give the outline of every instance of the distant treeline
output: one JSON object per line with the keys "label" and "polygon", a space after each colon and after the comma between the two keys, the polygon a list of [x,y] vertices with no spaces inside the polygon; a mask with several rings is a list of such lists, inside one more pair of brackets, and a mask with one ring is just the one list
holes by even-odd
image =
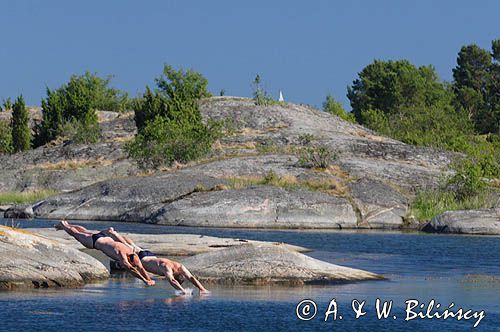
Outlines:
{"label": "distant treeline", "polygon": [[[348,113],[332,96],[327,96],[322,109],[349,121],[356,122],[383,134],[410,144],[429,146],[467,153],[480,165],[480,175],[487,177],[499,177],[500,85],[500,40],[493,40],[490,52],[473,44],[462,47],[458,54],[456,66],[453,70],[453,81],[449,83],[441,81],[432,66],[417,67],[406,60],[390,61],[376,60],[361,70],[347,92],[353,111]],[[191,70],[176,70],[166,64],[162,76],[156,79],[156,88],[147,87],[141,96],[131,99],[123,92],[109,86],[111,77],[103,78],[88,72],[80,76],[72,76],[69,82],[54,90],[47,88],[46,97],[41,101],[43,117],[30,131],[27,112],[22,96],[16,98],[13,104],[10,98],[4,100],[4,109],[13,109],[11,123],[0,122],[0,153],[12,153],[43,145],[59,137],[66,137],[78,143],[91,143],[99,140],[100,131],[95,110],[114,111],[134,110],[138,132],[136,139],[129,146],[130,154],[145,167],[157,167],[198,158],[209,152],[211,143],[220,135],[221,124],[213,122],[206,124],[202,123],[197,100],[211,95],[207,89],[207,80],[200,74]],[[254,99],[258,105],[277,103],[262,87],[261,79],[258,74],[254,83]]]}

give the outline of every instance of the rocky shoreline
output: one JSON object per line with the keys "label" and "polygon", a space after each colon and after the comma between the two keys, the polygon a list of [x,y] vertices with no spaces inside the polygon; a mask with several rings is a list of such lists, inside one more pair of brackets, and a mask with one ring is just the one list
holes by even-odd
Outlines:
{"label": "rocky shoreline", "polygon": [[59,287],[77,287],[93,281],[107,279],[109,275],[108,269],[96,259],[78,250],[64,245],[56,241],[50,240],[41,236],[21,229],[17,229],[4,226],[0,226],[0,289],[38,288]]}
{"label": "rocky shoreline", "polygon": [[[5,218],[28,217],[47,219],[99,220],[207,227],[235,227],[277,229],[423,229],[427,231],[438,231],[442,228],[422,225],[408,215],[410,202],[418,190],[438,188],[442,176],[448,174],[450,161],[459,156],[454,153],[409,145],[377,134],[361,126],[306,106],[287,103],[258,107],[252,99],[233,97],[214,97],[201,100],[200,107],[204,119],[222,120],[231,123],[232,130],[217,142],[211,155],[203,160],[150,172],[139,170],[134,161],[128,158],[123,145],[135,135],[135,126],[132,113],[98,112],[103,139],[97,144],[86,145],[57,141],[36,149],[21,153],[0,156],[0,165],[3,171],[0,181],[0,192],[19,191],[53,190],[59,193],[31,205],[13,207],[4,212]],[[328,150],[332,157],[327,167],[320,168],[307,158],[307,152],[320,148]],[[459,232],[476,234],[463,226]],[[486,227],[485,234],[497,234]],[[499,229],[494,223],[491,229]],[[448,227],[448,233],[456,228]]]}
{"label": "rocky shoreline", "polygon": [[[285,244],[239,239],[229,239],[183,234],[153,235],[141,234],[127,234],[140,244],[162,256],[191,256],[182,260],[185,265],[203,281],[209,283],[232,283],[257,285],[279,283],[291,285],[299,285],[310,283],[348,282],[367,280],[381,280],[385,277],[370,272],[340,266],[313,259],[301,253],[308,249]],[[85,249],[74,240],[64,233],[49,229],[36,229],[26,230],[0,226],[0,289],[67,287],[81,286],[86,283],[109,277],[108,269],[99,261],[91,256],[98,256],[98,251]]]}

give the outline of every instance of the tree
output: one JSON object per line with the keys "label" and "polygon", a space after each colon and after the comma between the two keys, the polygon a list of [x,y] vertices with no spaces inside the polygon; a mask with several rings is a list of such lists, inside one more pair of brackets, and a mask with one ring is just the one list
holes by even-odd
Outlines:
{"label": "tree", "polygon": [[29,124],[29,113],[25,105],[25,101],[22,95],[17,98],[12,107],[12,119],[11,123],[12,133],[12,140],[13,152],[16,152],[28,150],[30,147],[30,136],[31,136]]}
{"label": "tree", "polygon": [[345,110],[340,102],[337,102],[333,96],[329,95],[328,94],[325,101],[323,104],[323,111],[339,117],[343,119],[344,120],[351,122],[355,122],[355,118],[353,114]]}
{"label": "tree", "polygon": [[4,111],[11,110],[12,108],[12,102],[10,97],[6,97],[8,98],[3,99],[2,103],[3,105],[3,109]]}
{"label": "tree", "polygon": [[440,81],[432,66],[424,66],[417,68],[406,60],[394,61],[380,61],[376,60],[361,71],[358,78],[348,90],[348,95],[355,115],[358,122],[380,133],[410,144],[432,146],[454,150],[464,151],[468,136],[472,134],[472,129],[464,112],[460,110],[456,111],[452,106],[454,94],[451,88]]}
{"label": "tree", "polygon": [[423,107],[432,106],[442,103],[446,104],[450,101],[450,97],[446,90],[446,87],[440,82],[436,73],[432,66],[422,66],[418,68],[406,60],[390,61],[384,61],[376,60],[364,68],[359,74],[359,78],[353,81],[352,86],[348,87],[348,93],[347,95],[350,100],[353,112],[358,122],[363,124],[363,118],[362,113],[371,110],[378,110],[387,115],[396,114],[404,107],[423,106]]}
{"label": "tree", "polygon": [[253,88],[253,94],[254,100],[256,105],[265,106],[275,104],[276,102],[272,97],[264,88],[262,82],[261,75],[257,74],[252,84]]}
{"label": "tree", "polygon": [[101,78],[94,74],[87,72],[79,76],[75,75],[71,76],[68,83],[55,90],[51,90],[47,88],[47,96],[42,102],[43,119],[36,129],[35,145],[40,146],[54,139],[58,136],[64,134],[63,129],[68,122],[75,124],[80,123],[73,128],[80,128],[77,136],[82,137],[87,133],[92,133],[92,137],[86,137],[83,141],[95,141],[99,138],[94,129],[98,128],[96,110],[109,111],[123,111],[127,102],[127,95],[114,88],[109,88],[111,77]]}
{"label": "tree", "polygon": [[492,43],[492,54],[474,44],[462,47],[457,58],[457,65],[453,70],[454,83],[453,85],[456,98],[456,105],[464,110],[473,123],[477,132],[481,134],[490,133],[499,133],[500,119],[500,65],[498,64],[500,52],[500,40],[494,40]]}
{"label": "tree", "polygon": [[135,138],[128,146],[128,150],[131,156],[136,159],[142,168],[155,168],[165,165],[171,165],[174,161],[183,162],[199,158],[209,152],[212,144],[219,136],[221,124],[211,121],[204,125],[198,104],[200,99],[211,95],[206,89],[208,82],[202,75],[192,70],[176,70],[166,64],[161,78],[156,79],[157,89],[153,91],[148,86],[142,97],[134,101],[133,105],[138,133]]}
{"label": "tree", "polygon": [[12,133],[10,125],[5,121],[0,120],[0,154],[7,154],[12,152]]}

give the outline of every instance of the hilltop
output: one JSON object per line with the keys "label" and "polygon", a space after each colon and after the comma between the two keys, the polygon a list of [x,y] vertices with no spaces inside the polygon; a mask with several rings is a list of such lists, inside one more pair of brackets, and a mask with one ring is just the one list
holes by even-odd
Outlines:
{"label": "hilltop", "polygon": [[[224,120],[228,129],[225,136],[216,143],[211,154],[205,159],[152,172],[142,171],[127,155],[123,146],[134,137],[136,130],[132,113],[98,112],[103,138],[96,144],[78,144],[62,139],[27,152],[0,156],[0,164],[3,171],[0,180],[0,191],[29,191],[47,189],[60,193],[35,206],[35,216],[43,218],[95,219],[150,222],[173,225],[198,225],[218,227],[325,228],[402,228],[407,222],[409,202],[418,190],[436,188],[456,154],[435,149],[412,146],[377,134],[370,130],[308,106],[287,103],[259,106],[251,99],[235,97],[213,97],[200,100],[200,109],[204,119]],[[329,158],[329,166],[325,168],[316,167],[317,158]]]}

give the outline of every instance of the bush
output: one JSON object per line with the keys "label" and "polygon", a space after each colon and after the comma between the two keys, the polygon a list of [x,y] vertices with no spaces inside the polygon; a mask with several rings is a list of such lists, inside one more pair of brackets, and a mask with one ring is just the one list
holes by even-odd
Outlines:
{"label": "bush", "polygon": [[13,109],[12,108],[12,102],[10,97],[3,99],[2,103],[3,107],[4,112],[5,111]]}
{"label": "bush", "polygon": [[47,96],[42,102],[43,118],[41,123],[36,128],[35,146],[40,146],[50,141],[63,134],[63,129],[67,122],[81,122],[81,125],[88,126],[88,130],[94,130],[97,124],[96,110],[107,111],[123,111],[127,104],[127,95],[116,89],[108,87],[111,78],[101,78],[92,73],[87,72],[83,75],[79,76],[73,75],[68,83],[55,90],[47,89]]}
{"label": "bush", "polygon": [[29,126],[29,113],[25,105],[24,98],[21,96],[19,96],[12,107],[12,120],[11,124],[12,128],[12,140],[13,152],[16,152],[28,150],[30,147],[30,142],[31,130]]}
{"label": "bush", "polygon": [[325,169],[338,157],[336,153],[332,151],[325,147],[313,147],[302,150],[301,155],[299,159],[299,163],[302,167],[317,168]]}
{"label": "bush", "polygon": [[263,88],[260,75],[257,74],[252,85],[253,85],[253,94],[254,100],[256,105],[265,106],[276,104],[278,103],[277,101],[273,99],[271,95]]}
{"label": "bush", "polygon": [[0,121],[0,154],[7,154],[12,152],[12,133],[10,125],[5,121]]}
{"label": "bush", "polygon": [[97,143],[101,137],[101,133],[100,128],[98,123],[92,120],[86,120],[78,121],[74,119],[64,123],[62,126],[62,130],[64,137],[78,144],[90,144]]}
{"label": "bush", "polygon": [[161,166],[169,166],[175,161],[183,163],[199,158],[210,152],[212,143],[218,138],[219,129],[218,124],[214,124],[206,126],[201,123],[181,122],[181,123],[158,116],[153,121],[149,121],[145,127],[127,147],[129,153],[138,163],[141,168],[157,168]]}
{"label": "bush", "polygon": [[325,102],[323,104],[323,111],[327,112],[331,114],[339,117],[342,119],[355,124],[356,120],[354,114],[346,111],[343,107],[341,103],[336,101],[333,96],[329,95],[326,98]]}
{"label": "bush", "polygon": [[175,161],[184,162],[200,158],[210,152],[212,144],[220,135],[222,123],[212,121],[204,125],[198,105],[199,98],[211,96],[206,89],[208,82],[201,74],[191,70],[175,70],[170,66],[166,65],[162,77],[156,79],[158,90],[152,91],[148,86],[142,98],[134,101],[133,106],[135,113],[135,121],[138,128],[138,133],[134,140],[128,146],[129,153],[138,163],[142,168],[156,168],[164,165],[169,166]]}
{"label": "bush", "polygon": [[[455,162],[452,166],[455,172],[454,175],[450,176],[440,188],[436,190],[423,192],[419,193],[412,204],[412,212],[418,220],[428,220],[446,211],[485,208],[491,208],[497,204],[498,195],[493,189],[489,188],[484,179],[493,170],[485,165],[492,166],[491,164],[482,162],[479,157],[468,157]],[[488,154],[484,155],[478,154],[484,158],[490,158]],[[498,172],[498,163],[496,163],[497,169],[493,172]]]}
{"label": "bush", "polygon": [[301,145],[308,145],[313,141],[317,139],[317,138],[315,135],[307,133],[299,135],[298,140]]}

